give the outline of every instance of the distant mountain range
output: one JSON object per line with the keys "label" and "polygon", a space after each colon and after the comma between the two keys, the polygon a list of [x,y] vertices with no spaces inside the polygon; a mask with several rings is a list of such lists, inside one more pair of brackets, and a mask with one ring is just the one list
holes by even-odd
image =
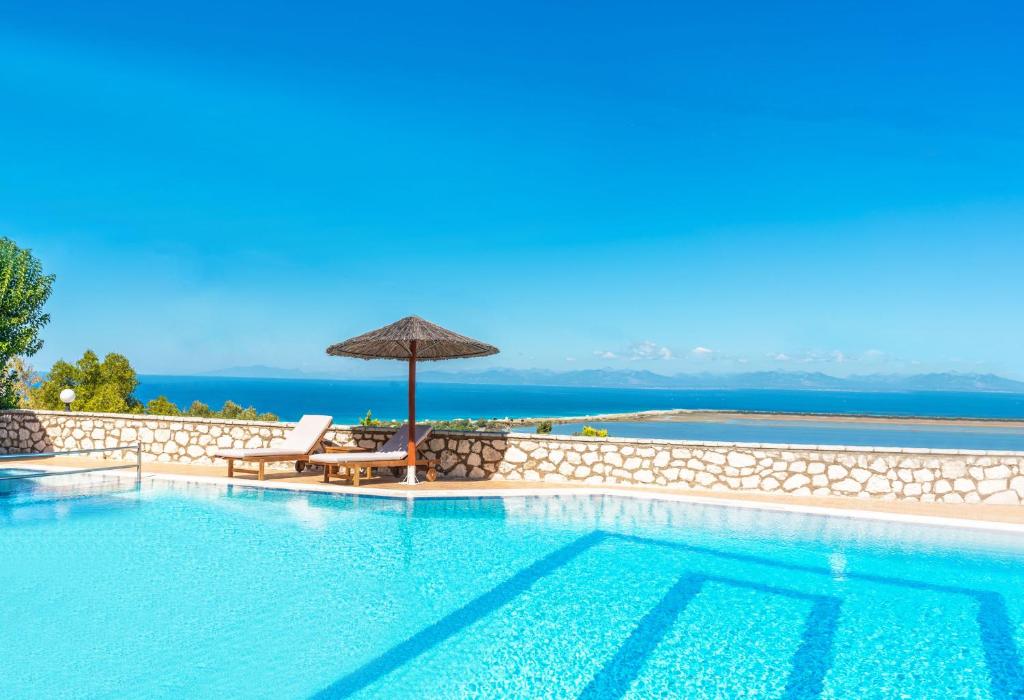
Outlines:
{"label": "distant mountain range", "polygon": [[[950,372],[908,375],[890,374],[853,375],[845,377],[837,377],[817,372],[792,372],[770,371],[724,374],[709,373],[664,375],[644,370],[603,369],[562,371],[531,369],[503,369],[498,368],[471,372],[448,372],[437,370],[419,370],[419,381],[441,383],[528,385],[570,387],[678,389],[760,389],[866,391],[948,391],[1024,393],[1024,382],[989,374]],[[331,373],[318,373],[255,365],[206,372],[203,376],[310,379],[343,378]]]}

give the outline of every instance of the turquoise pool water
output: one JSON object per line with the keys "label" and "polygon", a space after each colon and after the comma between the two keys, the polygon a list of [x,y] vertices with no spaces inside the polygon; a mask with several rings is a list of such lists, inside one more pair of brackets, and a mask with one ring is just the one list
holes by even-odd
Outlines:
{"label": "turquoise pool water", "polygon": [[0,639],[0,694],[5,698],[121,697],[410,698],[514,697],[851,698],[1010,698],[1024,695],[1024,547],[1016,536],[609,497],[393,500],[148,481],[136,490],[126,478],[123,488],[78,488],[74,477],[62,483],[40,479],[0,492],[0,589],[3,593]]}

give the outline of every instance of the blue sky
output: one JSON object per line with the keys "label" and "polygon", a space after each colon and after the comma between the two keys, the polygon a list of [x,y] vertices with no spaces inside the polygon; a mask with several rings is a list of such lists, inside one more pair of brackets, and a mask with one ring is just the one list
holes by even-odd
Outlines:
{"label": "blue sky", "polygon": [[799,369],[831,372],[991,371],[1024,378],[1024,274],[1024,50],[1018,34],[1024,12],[1017,3],[364,3],[197,3],[0,3],[0,232],[31,248],[58,277],[38,367],[89,348],[126,353],[143,372],[184,373],[252,363],[356,375],[390,368],[323,356],[328,344],[413,312],[503,348],[502,356],[445,367],[643,368],[663,372]]}

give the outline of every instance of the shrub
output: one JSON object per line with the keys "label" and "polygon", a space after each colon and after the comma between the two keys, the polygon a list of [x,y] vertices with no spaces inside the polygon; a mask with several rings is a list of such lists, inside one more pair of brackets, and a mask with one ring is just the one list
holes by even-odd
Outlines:
{"label": "shrub", "polygon": [[150,401],[146,405],[146,413],[154,415],[177,416],[181,414],[181,412],[177,405],[170,401],[166,397],[161,395]]}
{"label": "shrub", "polygon": [[[184,414],[191,417],[208,418],[218,418],[275,422],[280,419],[274,413],[258,413],[253,406],[245,408],[232,401],[226,401],[224,405],[220,411],[214,411],[206,404],[197,400],[192,403]],[[150,414],[175,416],[183,414],[179,408],[165,397],[160,396],[147,403],[146,412]]]}
{"label": "shrub", "polygon": [[365,416],[359,419],[358,425],[366,427],[379,426],[383,423],[378,419],[374,418],[371,410],[368,410],[365,415]]}
{"label": "shrub", "polygon": [[553,431],[553,426],[552,421],[542,421],[537,424],[536,429],[536,434],[549,434]]}
{"label": "shrub", "polygon": [[215,417],[227,419],[276,422],[279,419],[277,415],[272,413],[257,413],[256,409],[251,406],[244,408],[228,399],[224,404],[220,411],[214,412],[211,417]]}
{"label": "shrub", "polygon": [[594,428],[585,424],[581,431],[574,433],[574,436],[593,437],[608,437],[608,430],[601,428]]}
{"label": "shrub", "polygon": [[509,426],[508,422],[497,420],[480,418],[478,419],[457,419],[438,421],[426,421],[436,430],[471,432],[484,431],[504,432],[508,430]]}
{"label": "shrub", "polygon": [[228,400],[226,400],[222,407],[217,413],[221,418],[230,419],[242,419],[242,414],[244,410],[240,405]]}
{"label": "shrub", "polygon": [[200,401],[196,400],[191,404],[185,414],[191,417],[209,418],[214,416],[214,413],[208,405]]}

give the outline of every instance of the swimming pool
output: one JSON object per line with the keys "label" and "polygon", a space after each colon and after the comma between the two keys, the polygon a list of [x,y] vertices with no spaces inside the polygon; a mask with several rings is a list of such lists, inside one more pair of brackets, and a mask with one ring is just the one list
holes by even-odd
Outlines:
{"label": "swimming pool", "polygon": [[1011,698],[1024,693],[1020,653],[1024,632],[1024,547],[1016,535],[604,496],[407,500],[224,487],[153,479],[136,488],[39,491],[29,483],[0,495],[0,589],[4,590],[0,631],[0,688],[5,698],[110,697],[506,697]]}

